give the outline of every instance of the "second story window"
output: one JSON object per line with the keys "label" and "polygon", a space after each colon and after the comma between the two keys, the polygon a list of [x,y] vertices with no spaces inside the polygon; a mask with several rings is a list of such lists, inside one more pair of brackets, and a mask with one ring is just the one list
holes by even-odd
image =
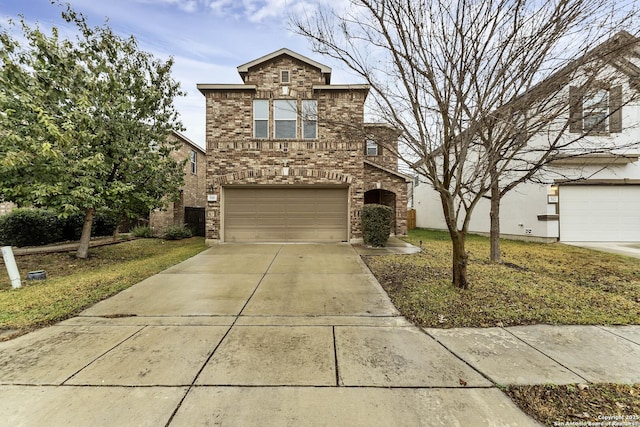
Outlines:
{"label": "second story window", "polygon": [[298,114],[297,109],[297,104],[295,100],[274,100],[274,135],[276,139],[296,139],[297,123],[297,118]]}
{"label": "second story window", "polygon": [[190,155],[190,167],[192,175],[197,173],[197,153],[193,150],[191,150]]}
{"label": "second story window", "polygon": [[281,83],[290,83],[290,72],[287,70],[281,70]]}
{"label": "second story window", "polygon": [[603,133],[608,131],[607,119],[609,115],[609,90],[600,89],[584,96],[583,101],[583,130],[587,132],[589,131],[594,132]]}
{"label": "second story window", "polygon": [[269,109],[269,101],[265,99],[259,99],[253,101],[254,129],[254,138],[268,138],[268,131]]}
{"label": "second story window", "polygon": [[573,133],[591,133],[596,135],[600,134],[617,133],[622,132],[622,90],[621,86],[615,86],[609,87],[604,84],[599,87],[584,88],[576,87],[570,87],[569,95],[570,97],[570,126],[569,131]]}
{"label": "second story window", "polygon": [[366,155],[369,156],[378,156],[379,154],[378,144],[374,141],[370,140],[366,140]]}
{"label": "second story window", "polygon": [[302,139],[317,139],[317,100],[302,100]]}

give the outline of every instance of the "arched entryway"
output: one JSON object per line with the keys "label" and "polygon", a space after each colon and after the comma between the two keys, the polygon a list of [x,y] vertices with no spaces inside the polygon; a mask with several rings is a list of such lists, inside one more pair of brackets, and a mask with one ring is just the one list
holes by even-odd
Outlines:
{"label": "arched entryway", "polygon": [[364,192],[364,204],[379,204],[391,207],[393,210],[394,214],[392,226],[392,232],[397,235],[396,224],[396,194],[390,191],[382,189],[374,189]]}

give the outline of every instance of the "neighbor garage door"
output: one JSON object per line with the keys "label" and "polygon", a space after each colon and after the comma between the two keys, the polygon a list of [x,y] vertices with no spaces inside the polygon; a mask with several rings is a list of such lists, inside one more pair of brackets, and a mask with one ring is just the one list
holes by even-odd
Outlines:
{"label": "neighbor garage door", "polygon": [[338,242],[347,240],[347,188],[265,188],[249,187],[247,188],[225,188],[224,193],[224,241],[229,242]]}
{"label": "neighbor garage door", "polygon": [[561,186],[559,194],[560,240],[569,242],[608,241],[640,241],[640,186],[629,185],[607,186],[585,185],[574,185],[572,186]]}

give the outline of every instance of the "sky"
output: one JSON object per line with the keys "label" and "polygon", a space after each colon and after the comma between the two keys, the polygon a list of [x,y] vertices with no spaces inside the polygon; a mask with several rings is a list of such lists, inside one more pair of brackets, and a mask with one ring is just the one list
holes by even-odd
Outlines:
{"label": "sky", "polygon": [[[98,26],[106,23],[117,33],[123,36],[135,35],[141,49],[163,59],[174,57],[173,78],[181,83],[181,89],[187,93],[186,97],[176,98],[175,104],[181,116],[181,121],[186,129],[182,133],[201,147],[205,147],[205,98],[196,88],[197,83],[242,83],[237,70],[238,66],[282,48],[287,48],[333,68],[332,83],[358,83],[344,71],[344,67],[328,58],[314,53],[306,39],[290,31],[288,21],[290,14],[310,10],[320,1],[335,4],[337,0],[75,0],[66,0],[76,12],[84,13],[90,26]],[[44,30],[55,26],[63,30],[67,25],[60,16],[63,7],[51,4],[51,0],[0,0],[0,22],[5,23],[9,18],[18,19],[21,14],[29,24],[39,24]]]}

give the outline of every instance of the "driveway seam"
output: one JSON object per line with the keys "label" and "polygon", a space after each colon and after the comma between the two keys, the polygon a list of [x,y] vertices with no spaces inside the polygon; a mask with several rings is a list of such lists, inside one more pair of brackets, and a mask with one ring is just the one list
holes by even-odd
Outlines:
{"label": "driveway seam", "polygon": [[76,376],[82,371],[91,365],[99,359],[118,347],[124,343],[128,341],[145,329],[148,328],[148,325],[144,325],[136,331],[127,337],[99,355],[93,359],[88,363],[79,369],[62,382],[61,381],[60,385],[69,385],[65,384]]}
{"label": "driveway seam", "polygon": [[336,387],[340,387],[339,365],[338,364],[337,343],[335,330],[336,326],[332,326],[333,345],[334,361],[335,369]]}
{"label": "driveway seam", "polygon": [[277,252],[274,255],[271,261],[267,267],[261,278],[258,282],[256,286],[251,294],[241,309],[236,316],[235,320],[231,326],[233,327],[246,308],[249,303],[252,299],[260,286],[264,280],[276,259],[280,253],[282,249],[282,245],[280,245]]}
{"label": "driveway seam", "polygon": [[185,393],[170,416],[164,427],[168,427],[172,422],[184,401],[195,386],[195,384],[202,372],[213,357],[233,328],[254,295],[266,276],[273,263],[282,249],[282,246],[280,246],[260,279],[249,297],[236,316],[224,335],[219,341],[202,365],[194,377],[191,383],[188,387]]}
{"label": "driveway seam", "polygon": [[[201,384],[197,384],[192,387],[196,389],[217,388],[251,388],[255,389],[264,388],[296,388],[319,389],[371,389],[394,390],[437,390],[441,389],[456,390],[479,390],[496,389],[496,385],[478,386],[451,386],[441,385],[427,386],[423,385],[417,386],[405,385],[401,386],[379,385],[341,385],[337,386],[333,385],[287,384]],[[123,387],[121,386],[108,386],[111,387]],[[180,386],[170,386],[175,388]]]}
{"label": "driveway seam", "polygon": [[191,384],[187,385],[187,389],[183,396],[170,416],[164,427],[168,427],[174,418],[176,414],[189,394],[198,378],[224,340],[230,332],[234,324],[231,324],[223,336],[216,345],[210,354],[204,362],[192,380]]}

